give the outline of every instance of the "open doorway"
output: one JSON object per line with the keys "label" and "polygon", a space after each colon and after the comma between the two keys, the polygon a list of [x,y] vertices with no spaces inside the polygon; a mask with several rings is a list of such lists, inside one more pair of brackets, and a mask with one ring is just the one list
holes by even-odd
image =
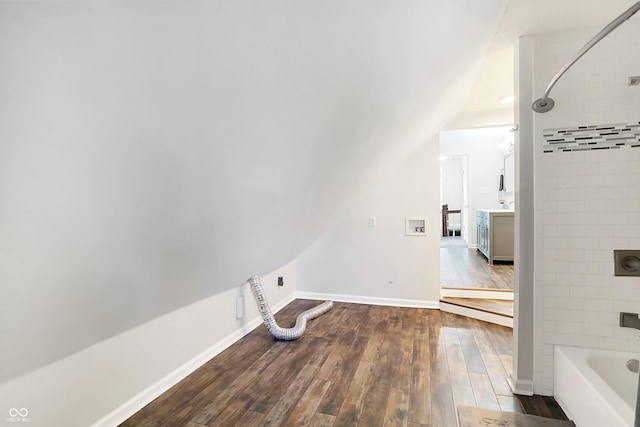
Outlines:
{"label": "open doorway", "polygon": [[469,159],[467,154],[449,154],[440,156],[440,196],[441,216],[441,246],[468,246],[469,237],[468,210],[468,171]]}
{"label": "open doorway", "polygon": [[[441,309],[509,326],[513,326],[513,300],[514,278],[513,253],[514,244],[513,167],[513,134],[507,127],[444,131],[440,136],[441,250]],[[475,315],[479,304],[483,315]]]}

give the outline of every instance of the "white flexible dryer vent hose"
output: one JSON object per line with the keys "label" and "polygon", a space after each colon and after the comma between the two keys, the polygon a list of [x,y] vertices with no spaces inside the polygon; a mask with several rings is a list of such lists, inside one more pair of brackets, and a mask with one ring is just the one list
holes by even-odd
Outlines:
{"label": "white flexible dryer vent hose", "polygon": [[253,275],[249,280],[252,290],[265,325],[270,333],[276,338],[282,340],[294,340],[300,337],[305,331],[307,321],[315,318],[325,313],[333,307],[333,301],[327,301],[317,306],[303,312],[297,316],[295,325],[291,328],[283,328],[278,326],[269,306],[266,296],[261,285],[260,278],[258,275]]}

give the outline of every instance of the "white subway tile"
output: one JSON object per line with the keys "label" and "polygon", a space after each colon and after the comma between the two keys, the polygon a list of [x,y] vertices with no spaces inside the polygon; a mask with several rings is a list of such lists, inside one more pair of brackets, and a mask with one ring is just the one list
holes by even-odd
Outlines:
{"label": "white subway tile", "polygon": [[574,286],[570,288],[570,296],[575,298],[596,299],[599,297],[599,288],[588,287],[580,286]]}
{"label": "white subway tile", "polygon": [[569,271],[573,273],[585,274],[586,275],[596,274],[600,274],[599,266],[597,263],[579,262],[570,262],[570,267]]}
{"label": "white subway tile", "polygon": [[620,288],[613,287],[609,288],[598,288],[598,296],[601,298],[606,298],[614,301],[617,300],[625,300],[629,299],[629,289],[625,288]]}
{"label": "white subway tile", "polygon": [[589,335],[592,335],[600,337],[609,337],[613,336],[614,331],[614,327],[610,325],[606,325],[596,323],[596,324],[584,324],[585,329]]}
{"label": "white subway tile", "polygon": [[598,337],[598,348],[609,350],[624,351],[628,350],[628,341],[624,339],[619,338],[607,337]]}
{"label": "white subway tile", "polygon": [[[607,188],[615,186],[615,175],[586,175],[585,178],[585,187],[590,188]],[[589,166],[593,167],[592,165]]]}
{"label": "white subway tile", "polygon": [[618,327],[619,323],[619,313],[609,312],[600,312],[599,314],[599,318],[598,323],[604,325],[609,325]]}
{"label": "white subway tile", "polygon": [[620,200],[627,200],[629,196],[629,191],[628,187],[613,187],[609,188],[602,188],[598,189],[600,195],[600,199],[613,200],[615,201]]}
{"label": "white subway tile", "polygon": [[545,189],[556,189],[557,187],[557,177],[553,176],[546,176],[544,177],[543,178],[543,183],[542,187]]}
{"label": "white subway tile", "polygon": [[542,337],[543,335],[543,340],[548,343],[555,344],[564,344],[570,340],[570,336],[569,334],[565,334],[546,332],[545,334],[543,331]]}
{"label": "white subway tile", "polygon": [[618,245],[625,239],[621,239],[613,237],[604,237],[597,239],[597,249],[606,250],[612,250],[618,247]]}
{"label": "white subway tile", "polygon": [[614,288],[614,283],[612,275],[605,275],[599,274],[597,275],[589,275],[585,276],[584,281],[585,286],[591,286],[603,288]]}
{"label": "white subway tile", "polygon": [[553,261],[557,259],[557,256],[558,250],[554,249],[545,249],[543,253],[542,259],[545,261]]}
{"label": "white subway tile", "polygon": [[596,335],[591,335],[589,330],[587,330],[588,335],[572,335],[571,338],[570,345],[572,346],[590,348],[597,348],[598,339]]}
{"label": "white subway tile", "polygon": [[576,310],[581,310],[585,309],[585,300],[577,298],[556,298],[555,300],[557,309]]}
{"label": "white subway tile", "polygon": [[593,199],[591,200],[585,200],[585,211],[590,212],[607,212],[607,213],[611,212],[612,206],[612,202],[608,200]]}
{"label": "white subway tile", "polygon": [[573,262],[576,261],[581,262],[585,260],[584,250],[574,249],[569,250],[557,250],[556,256],[558,261],[569,261]]}
{"label": "white subway tile", "polygon": [[544,239],[543,245],[545,250],[548,249],[571,249],[571,242],[569,238],[563,237],[558,237],[556,238],[548,238]]}
{"label": "white subway tile", "polygon": [[617,237],[621,237],[625,238],[630,235],[636,236],[640,236],[640,225],[636,224],[635,225],[629,224],[624,224],[622,225],[616,225],[614,235]]}
{"label": "white subway tile", "polygon": [[547,214],[554,214],[558,211],[557,206],[558,202],[554,200],[545,200],[543,203],[543,212]]}
{"label": "white subway tile", "polygon": [[556,204],[556,210],[559,212],[585,212],[585,201],[581,200],[560,200],[555,202]]}
{"label": "white subway tile", "polygon": [[592,163],[580,162],[571,163],[569,168],[572,175],[580,175],[585,176],[585,179],[593,173],[594,166]]}
{"label": "white subway tile", "polygon": [[[570,315],[570,319],[568,320],[586,323],[598,323],[599,317],[599,313],[596,311],[567,311]],[[557,319],[560,320],[566,320],[564,319]]]}
{"label": "white subway tile", "polygon": [[583,305],[585,310],[591,310],[600,312],[604,312],[613,311],[614,305],[613,301],[601,299],[596,300],[592,299],[585,300]]}
{"label": "white subway tile", "polygon": [[613,309],[609,311],[611,311],[620,313],[621,312],[639,312],[639,306],[637,301],[614,301],[613,304]]}
{"label": "white subway tile", "polygon": [[[563,224],[555,226],[557,227],[556,235],[561,238],[565,238],[565,240],[570,243],[570,238],[579,238],[583,236],[586,236],[587,228],[585,225],[575,224]],[[571,243],[566,246],[571,248]]]}
{"label": "white subway tile", "polygon": [[586,200],[584,201],[592,200],[596,200],[601,201],[599,189],[583,188],[572,188],[570,194],[570,198],[573,200]]}
{"label": "white subway tile", "polygon": [[543,307],[546,308],[555,308],[557,305],[557,299],[554,297],[544,297],[543,300]]}
{"label": "white subway tile", "polygon": [[556,328],[556,332],[560,333],[579,334],[583,334],[585,330],[585,324],[581,322],[569,322],[559,321],[555,324]]}
{"label": "white subway tile", "polygon": [[640,213],[640,199],[621,199],[614,201],[614,211],[620,212]]}
{"label": "white subway tile", "polygon": [[619,224],[630,224],[630,214],[627,212],[609,212],[607,213],[600,213],[599,220],[600,224],[609,224],[609,227],[611,227],[611,231],[609,235],[614,235],[614,225]]}
{"label": "white subway tile", "polygon": [[543,332],[548,332],[552,333],[556,332],[556,323],[555,321],[547,320],[543,320]]}
{"label": "white subway tile", "polygon": [[[591,237],[572,237],[568,240],[570,240],[570,248],[573,249],[587,249],[591,247],[592,246],[593,238]],[[586,253],[585,251],[585,255],[586,257]]]}
{"label": "white subway tile", "polygon": [[613,336],[616,338],[624,339],[630,341],[638,339],[638,330],[634,328],[620,327],[614,327]]}
{"label": "white subway tile", "polygon": [[[640,309],[640,283],[638,283],[638,287],[634,288],[614,288],[617,290],[624,291],[622,290],[626,291],[626,299],[627,299],[638,302],[639,303],[638,308],[639,311]],[[618,299],[622,299],[624,298],[620,298]]]}
{"label": "white subway tile", "polygon": [[[610,260],[612,256],[610,251],[604,250],[585,250],[585,261],[596,262],[606,262]],[[588,247],[586,244],[582,247]],[[583,240],[588,240],[587,238]]]}
{"label": "white subway tile", "polygon": [[602,214],[599,214],[597,220],[596,225],[589,225],[585,227],[584,235],[590,238],[599,237],[610,237],[614,236],[614,225],[607,223],[602,224]]}
{"label": "white subway tile", "polygon": [[556,237],[557,230],[557,226],[553,225],[544,225],[544,227],[542,231],[543,236],[546,238],[552,237]]}
{"label": "white subway tile", "polygon": [[603,162],[598,164],[598,170],[597,175],[608,175],[610,174],[614,175],[621,174],[625,174],[629,171],[627,162],[612,161],[610,162]]}
{"label": "white subway tile", "polygon": [[543,192],[543,200],[564,200],[568,199],[572,197],[572,190],[568,189],[561,189],[555,188],[557,189],[545,189]]}
{"label": "white subway tile", "polygon": [[631,340],[631,342],[629,344],[629,351],[637,353],[640,353],[640,340]]}
{"label": "white subway tile", "polygon": [[571,298],[571,287],[567,286],[561,286],[555,285],[557,286],[545,286],[545,297],[560,297]]}
{"label": "white subway tile", "polygon": [[614,270],[614,264],[612,260],[611,260],[609,261],[608,261],[597,263],[599,271],[599,274],[604,275],[609,275],[613,274]]}
{"label": "white subway tile", "polygon": [[565,176],[563,176],[557,180],[557,186],[559,189],[566,188],[577,189],[585,187],[585,177],[580,175],[576,176],[570,176],[568,171]]}
{"label": "white subway tile", "polygon": [[614,286],[621,288],[636,288],[640,287],[640,277],[624,276],[617,276],[613,278]]}
{"label": "white subway tile", "polygon": [[579,286],[583,285],[584,281],[584,275],[582,274],[560,273],[557,273],[555,279],[556,280],[555,285],[558,286]]}

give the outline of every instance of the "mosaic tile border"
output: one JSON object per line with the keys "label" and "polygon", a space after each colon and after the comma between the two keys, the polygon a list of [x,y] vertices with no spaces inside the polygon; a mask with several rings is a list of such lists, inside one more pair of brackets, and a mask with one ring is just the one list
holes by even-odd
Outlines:
{"label": "mosaic tile border", "polygon": [[628,124],[594,125],[573,127],[557,129],[547,129],[543,130],[543,137],[545,141],[543,148],[543,153],[586,151],[615,149],[626,148],[640,148],[640,121]]}

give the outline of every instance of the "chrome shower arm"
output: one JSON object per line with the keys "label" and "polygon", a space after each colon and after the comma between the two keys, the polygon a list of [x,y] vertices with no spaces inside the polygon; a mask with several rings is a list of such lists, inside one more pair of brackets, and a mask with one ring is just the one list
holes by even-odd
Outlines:
{"label": "chrome shower arm", "polygon": [[557,72],[548,85],[543,96],[534,102],[532,105],[533,110],[540,113],[546,112],[552,109],[555,103],[549,96],[551,90],[564,73],[580,59],[584,54],[605,37],[619,26],[640,10],[640,1],[638,1],[624,12],[608,24],[584,46]]}

